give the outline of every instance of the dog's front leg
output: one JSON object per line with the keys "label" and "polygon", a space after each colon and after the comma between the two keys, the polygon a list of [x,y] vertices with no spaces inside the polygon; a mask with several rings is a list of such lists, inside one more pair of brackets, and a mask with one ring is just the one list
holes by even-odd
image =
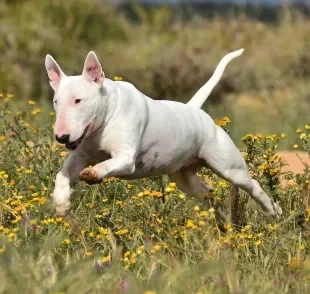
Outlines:
{"label": "dog's front leg", "polygon": [[66,159],[62,168],[56,176],[55,185],[52,198],[54,205],[56,209],[56,214],[62,216],[66,215],[69,210],[71,206],[70,201],[70,183],[78,178],[81,170],[87,166],[85,158],[82,156],[74,155],[70,154],[68,158]]}
{"label": "dog's front leg", "polygon": [[126,175],[133,174],[135,170],[135,160],[133,152],[119,152],[110,159],[100,163],[91,168],[86,168],[80,172],[80,179],[84,181],[89,184],[96,184],[101,182],[105,177],[116,176],[121,176]]}

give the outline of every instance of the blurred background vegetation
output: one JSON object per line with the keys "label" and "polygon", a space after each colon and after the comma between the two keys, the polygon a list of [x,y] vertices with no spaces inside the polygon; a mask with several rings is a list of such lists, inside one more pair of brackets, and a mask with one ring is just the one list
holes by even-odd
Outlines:
{"label": "blurred background vegetation", "polygon": [[309,122],[310,86],[310,31],[309,10],[289,7],[265,8],[244,5],[242,9],[229,5],[205,5],[154,6],[129,3],[114,5],[105,1],[93,0],[52,0],[48,1],[26,0],[1,0],[0,8],[0,93],[15,93],[16,99],[30,99],[40,101],[43,107],[51,108],[51,93],[44,65],[45,54],[49,53],[56,59],[66,74],[73,75],[81,73],[85,57],[91,49],[97,53],[107,77],[122,76],[124,80],[130,82],[147,95],[155,99],[167,99],[187,102],[199,88],[209,79],[221,57],[230,51],[245,47],[244,55],[229,65],[223,78],[204,107],[213,118],[226,115],[232,119],[231,135],[237,144],[241,143],[241,136],[248,132],[272,133],[281,132],[289,134],[286,147],[291,147],[295,139],[293,134],[297,128]]}

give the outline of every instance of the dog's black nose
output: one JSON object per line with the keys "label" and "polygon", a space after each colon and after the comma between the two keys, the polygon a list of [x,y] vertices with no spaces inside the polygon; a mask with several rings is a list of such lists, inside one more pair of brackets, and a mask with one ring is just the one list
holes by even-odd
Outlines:
{"label": "dog's black nose", "polygon": [[69,142],[69,135],[67,134],[61,135],[63,136],[58,137],[57,133],[55,136],[55,137],[58,142],[62,144],[65,144]]}

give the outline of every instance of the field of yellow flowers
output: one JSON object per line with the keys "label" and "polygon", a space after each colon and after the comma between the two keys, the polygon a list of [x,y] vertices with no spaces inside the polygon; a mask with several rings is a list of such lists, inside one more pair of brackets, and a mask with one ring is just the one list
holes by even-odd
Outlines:
{"label": "field of yellow flowers", "polygon": [[[309,186],[310,167],[306,165],[303,173],[295,175],[289,172],[282,173],[283,160],[276,152],[287,135],[278,133],[267,136],[259,134],[245,134],[243,138],[243,154],[251,173],[263,186],[266,191],[278,201],[283,209],[283,217],[276,221],[268,219],[254,202],[208,170],[200,170],[200,177],[212,183],[213,191],[208,197],[213,201],[198,200],[185,195],[166,176],[128,182],[113,178],[105,180],[103,184],[91,186],[78,181],[73,187],[72,197],[73,209],[67,218],[56,217],[50,199],[53,188],[55,175],[67,155],[67,151],[55,142],[53,132],[54,113],[41,108],[33,101],[20,102],[12,94],[0,94],[0,103],[0,293],[185,293],[310,293],[310,251],[309,226],[310,221]],[[310,125],[302,125],[297,131],[294,149],[303,150],[310,154]],[[226,212],[232,216],[232,223],[219,230],[215,221],[215,207],[206,206],[208,202],[223,206]],[[229,132],[230,119],[225,117],[215,122]],[[281,186],[281,178],[287,178],[289,185]]]}

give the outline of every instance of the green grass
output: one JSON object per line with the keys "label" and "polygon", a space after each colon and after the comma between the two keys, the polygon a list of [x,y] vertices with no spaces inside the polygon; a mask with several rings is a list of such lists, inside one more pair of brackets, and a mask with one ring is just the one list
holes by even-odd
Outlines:
{"label": "green grass", "polygon": [[[273,137],[247,135],[242,140],[245,159],[253,176],[258,179],[268,193],[278,200],[283,210],[283,217],[276,221],[267,218],[256,203],[248,199],[244,193],[240,193],[242,201],[240,211],[230,211],[231,197],[237,202],[237,195],[232,195],[230,185],[207,170],[202,170],[199,174],[204,179],[211,178],[215,192],[208,196],[208,201],[195,199],[183,194],[166,176],[128,182],[112,178],[99,185],[91,186],[78,181],[74,184],[71,198],[73,209],[67,218],[56,218],[50,196],[53,190],[55,175],[68,154],[63,147],[55,143],[51,125],[55,119],[46,110],[38,111],[38,104],[16,103],[18,98],[2,96],[0,101],[0,116],[3,123],[0,128],[0,293],[308,293],[310,273],[309,211],[309,167],[305,167],[304,172],[295,176],[281,173],[282,160],[275,155],[277,148],[288,139],[279,134]],[[226,232],[221,232],[215,223],[214,207],[206,205],[212,200],[214,204],[223,206],[227,214],[236,213],[240,220],[245,220],[242,226],[232,225],[226,226]],[[301,124],[302,133],[293,138],[298,145],[309,153],[310,127],[304,128]],[[225,119],[217,122],[228,131],[239,126]],[[291,178],[290,185],[283,187],[280,183],[280,175]]]}

